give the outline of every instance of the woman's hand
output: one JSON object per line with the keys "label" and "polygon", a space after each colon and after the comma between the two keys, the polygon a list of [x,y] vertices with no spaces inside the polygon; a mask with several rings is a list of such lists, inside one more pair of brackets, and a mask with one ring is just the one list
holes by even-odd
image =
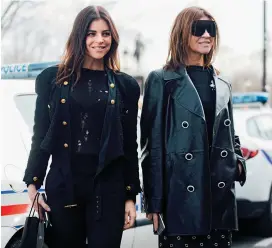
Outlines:
{"label": "woman's hand", "polygon": [[151,221],[153,220],[153,227],[155,232],[157,232],[158,228],[158,222],[159,218],[158,217],[158,213],[149,213],[151,214],[147,214],[147,218]]}
{"label": "woman's hand", "polygon": [[127,200],[125,203],[125,208],[124,225],[124,230],[131,228],[134,225],[136,217],[136,212],[135,203],[131,200]]}
{"label": "woman's hand", "polygon": [[239,171],[239,175],[243,174],[242,173],[243,167],[241,163],[239,161],[238,163]]}
{"label": "woman's hand", "polygon": [[[43,219],[42,212],[42,211],[41,207],[47,211],[50,211],[50,209],[48,205],[44,202],[43,197],[39,195],[38,198],[38,202],[37,204],[37,197],[34,204],[34,208],[36,212],[38,212],[41,219]],[[30,184],[28,187],[28,195],[32,205],[34,200],[37,193],[36,186],[34,184]],[[38,209],[38,204],[41,205],[39,207],[39,212]]]}

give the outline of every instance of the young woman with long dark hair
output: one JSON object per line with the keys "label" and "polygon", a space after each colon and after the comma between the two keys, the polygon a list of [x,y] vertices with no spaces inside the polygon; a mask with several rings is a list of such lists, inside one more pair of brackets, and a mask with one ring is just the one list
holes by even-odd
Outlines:
{"label": "young woman with long dark hair", "polygon": [[[32,201],[44,181],[50,155],[52,160],[45,184],[47,203],[40,197],[38,203],[48,212],[52,225],[52,235],[50,247],[62,248],[83,248],[88,238],[88,247],[97,248],[120,247],[123,230],[133,226],[136,216],[135,204],[136,196],[140,191],[136,134],[138,103],[140,90],[136,80],[132,77],[120,71],[118,52],[119,37],[115,26],[108,12],[103,7],[92,6],[84,8],[77,16],[70,35],[68,39],[64,56],[60,64],[46,69],[37,77],[36,82],[37,99],[36,104],[34,130],[30,155],[25,173],[24,180],[28,186],[29,197]],[[39,209],[36,203],[35,208]]]}

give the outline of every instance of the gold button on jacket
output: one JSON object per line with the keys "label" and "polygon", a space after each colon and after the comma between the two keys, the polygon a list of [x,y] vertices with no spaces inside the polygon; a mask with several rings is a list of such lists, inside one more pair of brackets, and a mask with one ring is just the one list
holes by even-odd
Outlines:
{"label": "gold button on jacket", "polygon": [[66,143],[64,143],[64,147],[67,148],[68,148],[68,144]]}
{"label": "gold button on jacket", "polygon": [[66,81],[62,84],[67,85],[68,85],[68,82]]}
{"label": "gold button on jacket", "polygon": [[61,99],[61,103],[65,104],[64,103],[67,101],[65,99]]}
{"label": "gold button on jacket", "polygon": [[111,88],[114,88],[115,86],[112,82],[110,85]]}
{"label": "gold button on jacket", "polygon": [[127,186],[126,188],[127,190],[131,190],[131,186]]}
{"label": "gold button on jacket", "polygon": [[37,177],[33,177],[33,181],[35,182],[39,179]]}
{"label": "gold button on jacket", "polygon": [[115,104],[115,100],[111,100],[111,104]]}
{"label": "gold button on jacket", "polygon": [[64,121],[61,123],[65,126],[68,124],[66,123],[68,122]]}

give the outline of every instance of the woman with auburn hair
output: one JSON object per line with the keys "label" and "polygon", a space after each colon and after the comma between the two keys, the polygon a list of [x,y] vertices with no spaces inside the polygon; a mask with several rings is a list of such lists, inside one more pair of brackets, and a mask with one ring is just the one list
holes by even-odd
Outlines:
{"label": "woman with auburn hair", "polygon": [[[45,186],[47,202],[39,197],[38,204],[48,212],[52,225],[52,236],[49,248],[85,248],[87,237],[88,247],[97,248],[120,247],[123,230],[133,226],[136,216],[135,203],[137,194],[141,191],[139,179],[136,134],[138,103],[140,89],[135,79],[128,75],[119,71],[119,63],[117,50],[119,42],[118,34],[114,24],[108,12],[103,7],[89,6],[80,11],[75,20],[72,31],[68,39],[64,57],[59,65],[47,68],[36,78],[36,90],[37,94],[34,130],[32,145],[26,170],[24,180],[28,187],[29,199],[33,201],[44,180],[50,155],[52,160],[46,179]],[[34,209],[38,210],[37,203]]]}
{"label": "woman with auburn hair", "polygon": [[241,153],[239,138],[235,133],[234,128],[232,108],[231,85],[219,76],[211,63],[218,48],[219,35],[216,21],[209,12],[201,8],[191,7],[185,9],[178,14],[173,26],[170,38],[169,56],[163,69],[152,71],[147,78],[141,120],[141,145],[143,149],[143,158],[142,162],[144,195],[147,217],[153,220],[154,232],[159,235],[159,247],[190,247],[230,247],[232,242],[232,231],[238,229],[235,193],[235,181],[239,181],[242,186],[246,179],[245,161]]}

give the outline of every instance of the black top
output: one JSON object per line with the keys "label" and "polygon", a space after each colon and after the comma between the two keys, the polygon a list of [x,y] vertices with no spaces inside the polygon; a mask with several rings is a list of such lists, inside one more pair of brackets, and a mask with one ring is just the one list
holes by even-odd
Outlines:
{"label": "black top", "polygon": [[216,103],[215,86],[212,74],[211,69],[206,68],[201,66],[189,66],[186,68],[187,72],[193,83],[198,93],[202,103],[205,115],[207,126],[208,138],[210,147],[212,145],[213,129],[214,122],[215,116],[215,109]]}
{"label": "black top", "polygon": [[100,148],[100,141],[105,114],[108,98],[108,79],[105,71],[93,70],[82,68],[81,73],[81,77],[77,84],[72,87],[71,92],[71,116],[72,138],[72,152],[80,154],[93,154],[98,155]]}

